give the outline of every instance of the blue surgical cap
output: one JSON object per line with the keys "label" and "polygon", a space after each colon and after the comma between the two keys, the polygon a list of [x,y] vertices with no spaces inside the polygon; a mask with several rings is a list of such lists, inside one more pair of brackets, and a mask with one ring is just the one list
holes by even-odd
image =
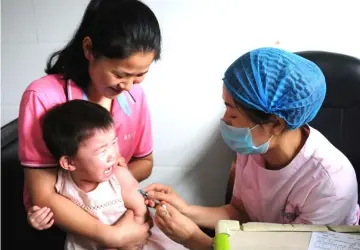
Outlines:
{"label": "blue surgical cap", "polygon": [[319,67],[312,62],[298,55],[276,48],[261,48],[249,52],[243,55],[230,65],[225,73],[224,82],[226,88],[235,101],[247,108],[259,110],[269,114],[273,114],[285,120],[289,129],[294,129],[302,126],[310,122],[317,114],[324,100],[326,92],[326,85],[325,78]]}

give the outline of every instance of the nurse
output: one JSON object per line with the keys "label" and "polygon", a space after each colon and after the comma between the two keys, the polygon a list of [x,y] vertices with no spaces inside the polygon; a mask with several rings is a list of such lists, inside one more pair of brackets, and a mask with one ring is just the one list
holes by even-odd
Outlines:
{"label": "nurse", "polygon": [[139,181],[146,179],[151,173],[153,165],[152,148],[153,150],[150,115],[145,95],[140,85],[149,70],[152,63],[160,58],[161,46],[161,34],[157,18],[148,6],[138,0],[90,0],[80,24],[73,37],[62,49],[51,55],[46,68],[46,76],[32,82],[25,91],[21,100],[18,126],[19,140],[19,157],[24,169],[25,178],[24,201],[27,208],[37,205],[29,210],[28,216],[31,224],[36,228],[36,220],[46,221],[39,229],[50,228],[53,222],[67,231],[81,235],[109,247],[131,249],[138,245],[145,245],[148,237],[151,222],[140,225],[135,222],[131,211],[127,212],[123,218],[113,226],[103,224],[73,203],[55,192],[55,187],[57,172],[57,163],[48,150],[42,138],[41,127],[41,119],[46,111],[56,105],[75,99],[84,99],[98,104],[110,111],[115,121],[119,150],[134,177]]}
{"label": "nurse", "polygon": [[[261,48],[246,53],[236,60],[225,72],[223,90],[223,98],[227,109],[220,123],[221,133],[226,144],[237,153],[234,188],[231,203],[221,207],[209,207],[193,206],[186,203],[169,187],[158,184],[153,184],[146,188],[150,198],[162,200],[168,210],[158,205],[155,221],[162,230],[172,239],[192,249],[209,249],[212,240],[200,230],[199,226],[214,229],[219,220],[237,220],[241,222],[257,222],[338,225],[357,225],[359,220],[358,191],[356,176],[353,167],[347,158],[324,137],[320,132],[308,125],[317,114],[324,100],[326,92],[325,78],[321,71],[314,63],[295,54],[277,48]],[[153,202],[149,199],[148,203],[153,206]]]}

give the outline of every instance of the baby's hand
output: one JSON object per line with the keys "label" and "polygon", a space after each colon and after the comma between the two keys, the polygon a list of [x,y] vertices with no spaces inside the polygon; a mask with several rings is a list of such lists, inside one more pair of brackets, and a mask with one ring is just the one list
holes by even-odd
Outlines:
{"label": "baby's hand", "polygon": [[28,211],[27,215],[28,223],[34,228],[38,230],[42,230],[50,228],[53,224],[54,223],[53,214],[50,208],[45,207],[41,208],[37,206],[32,206]]}

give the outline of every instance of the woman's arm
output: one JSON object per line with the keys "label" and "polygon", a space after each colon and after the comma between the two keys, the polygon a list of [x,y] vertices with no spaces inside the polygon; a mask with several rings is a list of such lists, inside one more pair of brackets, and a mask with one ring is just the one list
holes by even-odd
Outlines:
{"label": "woman's arm", "polygon": [[54,215],[55,224],[64,229],[65,231],[75,233],[96,241],[100,244],[109,247],[120,247],[147,239],[148,236],[149,224],[139,225],[136,222],[132,223],[130,219],[126,221],[120,220],[115,226],[109,226],[102,223],[69,200],[55,192],[56,173],[56,169],[24,169],[25,178],[32,203],[42,207],[46,206],[51,209]]}
{"label": "woman's arm", "polygon": [[56,193],[55,189],[56,177],[57,173],[56,169],[31,169],[25,168],[24,170],[25,180],[32,203],[42,207],[49,207],[54,213],[55,224],[69,232],[77,233],[106,245],[106,234],[110,233],[110,229],[109,226],[103,224],[66,198]]}
{"label": "woman's arm", "polygon": [[151,152],[151,154],[145,157],[141,158],[134,158],[129,162],[128,166],[130,171],[134,177],[138,182],[140,182],[148,178],[151,174],[153,166],[153,155]]}
{"label": "woman's arm", "polygon": [[210,237],[200,230],[200,228],[190,219],[182,214],[175,208],[169,204],[162,202],[161,205],[156,207],[155,221],[159,228],[161,230],[171,239],[176,242],[184,246],[189,249],[198,250],[207,250],[211,249],[212,241]]}
{"label": "woman's arm", "polygon": [[150,198],[146,201],[151,207],[156,205],[150,200],[154,199],[167,202],[178,210],[181,213],[190,219],[194,222],[201,227],[214,228],[219,220],[237,220],[243,222],[248,221],[246,213],[242,206],[236,206],[232,203],[221,207],[211,207],[193,206],[189,205],[182,199],[178,195],[173,189],[167,186],[155,183],[143,189],[144,191],[148,193],[148,198]]}
{"label": "woman's arm", "polygon": [[217,224],[218,220],[234,220],[243,221],[242,219],[241,212],[236,209],[232,204],[229,204],[224,206],[218,207],[210,207],[194,206],[190,206],[185,210],[184,215],[189,218],[201,227],[204,227],[214,229]]}
{"label": "woman's arm", "polygon": [[211,238],[203,232],[201,231],[199,231],[191,237],[187,242],[188,243],[184,244],[186,248],[190,249],[201,250],[207,250],[211,249],[212,243],[213,242],[212,238]]}

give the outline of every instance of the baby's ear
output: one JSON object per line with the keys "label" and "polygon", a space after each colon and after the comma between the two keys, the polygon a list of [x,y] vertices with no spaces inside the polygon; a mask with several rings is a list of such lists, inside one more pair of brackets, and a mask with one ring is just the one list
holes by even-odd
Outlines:
{"label": "baby's ear", "polygon": [[76,168],[72,159],[68,156],[62,156],[59,160],[59,165],[64,169],[70,171],[74,171]]}

